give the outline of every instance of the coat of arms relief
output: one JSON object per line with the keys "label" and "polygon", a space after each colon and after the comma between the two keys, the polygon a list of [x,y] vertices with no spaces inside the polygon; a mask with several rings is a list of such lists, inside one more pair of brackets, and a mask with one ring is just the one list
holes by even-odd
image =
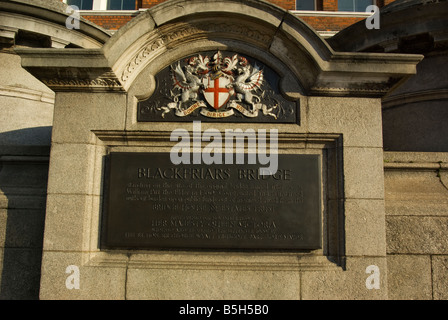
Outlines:
{"label": "coat of arms relief", "polygon": [[248,120],[258,118],[271,119],[267,122],[275,122],[278,118],[287,116],[295,118],[295,104],[285,100],[271,86],[278,87],[278,80],[270,69],[268,82],[265,75],[266,67],[255,61],[251,63],[247,57],[235,53],[225,54],[220,51],[211,53],[198,54],[176,62],[164,70],[163,74],[159,75],[157,92],[155,96],[144,102],[139,107],[139,121],[162,121],[168,119],[181,121],[185,118],[201,116],[205,119],[225,119],[244,118]]}

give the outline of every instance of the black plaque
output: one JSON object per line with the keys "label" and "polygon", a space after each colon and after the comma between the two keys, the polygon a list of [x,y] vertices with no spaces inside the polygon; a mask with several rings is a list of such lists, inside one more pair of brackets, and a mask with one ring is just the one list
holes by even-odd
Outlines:
{"label": "black plaque", "polygon": [[108,249],[234,249],[286,250],[317,249],[321,247],[321,191],[319,155],[278,155],[278,173],[268,176],[258,175],[259,169],[268,165],[250,164],[211,164],[172,164],[169,153],[111,153],[108,157],[106,200],[103,224],[102,247]]}

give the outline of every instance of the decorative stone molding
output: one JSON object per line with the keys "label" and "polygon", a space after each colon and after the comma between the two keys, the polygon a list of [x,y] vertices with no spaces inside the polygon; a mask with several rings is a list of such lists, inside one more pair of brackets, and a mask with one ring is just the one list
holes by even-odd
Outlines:
{"label": "decorative stone molding", "polygon": [[387,85],[375,84],[368,88],[364,87],[359,87],[348,84],[348,87],[330,87],[332,86],[324,87],[313,87],[311,90],[311,94],[314,95],[336,96],[353,95],[361,94],[367,96],[374,96],[383,95],[387,93],[390,89]]}
{"label": "decorative stone molding", "polygon": [[0,96],[5,96],[24,99],[43,102],[45,103],[54,104],[54,94],[50,94],[39,91],[22,88],[17,87],[7,86],[0,85]]}
{"label": "decorative stone molding", "polygon": [[68,91],[66,90],[75,91],[82,91],[86,90],[91,91],[114,91],[116,90],[121,91],[121,84],[117,79],[113,78],[106,78],[84,79],[68,79],[58,78],[48,79],[44,78],[40,80],[46,85],[53,90],[58,91]]}
{"label": "decorative stone molding", "polygon": [[383,99],[382,104],[382,108],[385,109],[400,106],[406,105],[412,103],[428,101],[441,100],[448,100],[448,89],[436,89],[434,90],[428,90],[416,92],[409,92],[401,94],[389,96]]}
{"label": "decorative stone molding", "polygon": [[[20,49],[14,50],[23,57],[22,62],[27,70],[54,91],[77,91],[100,92],[123,91],[120,81],[110,69],[101,51],[96,49],[33,49],[29,48],[25,49]],[[45,60],[46,66],[40,63]]]}
{"label": "decorative stone molding", "polygon": [[246,38],[248,42],[255,42],[262,46],[266,46],[271,43],[273,34],[268,33],[255,27],[251,27],[246,24],[236,23],[230,23],[220,22],[214,23],[211,21],[197,24],[176,24],[167,28],[160,28],[161,30],[156,33],[156,37],[147,42],[139,52],[128,62],[121,75],[121,81],[127,82],[133,72],[139,68],[140,65],[145,65],[147,59],[154,58],[153,54],[159,49],[168,47],[177,41],[187,41],[191,38],[199,39],[203,38],[212,39],[217,37],[226,38]]}

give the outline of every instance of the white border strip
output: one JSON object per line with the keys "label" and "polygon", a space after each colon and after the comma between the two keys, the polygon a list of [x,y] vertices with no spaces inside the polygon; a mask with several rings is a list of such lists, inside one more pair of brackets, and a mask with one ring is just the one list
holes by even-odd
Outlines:
{"label": "white border strip", "polygon": [[289,12],[297,16],[303,16],[324,17],[351,17],[355,18],[357,17],[362,18],[369,17],[373,14],[369,12],[358,12],[336,11],[312,11],[290,10]]}
{"label": "white border strip", "polygon": [[83,16],[135,16],[139,14],[142,10],[80,10],[79,13]]}

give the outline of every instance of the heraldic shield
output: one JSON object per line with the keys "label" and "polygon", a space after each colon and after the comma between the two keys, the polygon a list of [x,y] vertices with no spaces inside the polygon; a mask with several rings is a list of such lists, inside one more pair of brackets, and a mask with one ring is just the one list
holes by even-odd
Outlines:
{"label": "heraldic shield", "polygon": [[138,121],[191,121],[191,117],[207,121],[246,122],[248,121],[259,122],[295,123],[297,119],[297,103],[284,98],[280,92],[279,87],[280,77],[272,69],[255,59],[232,52],[208,51],[176,61],[156,75],[156,88],[152,96],[144,101],[140,101],[138,105]]}
{"label": "heraldic shield", "polygon": [[231,79],[221,75],[213,79],[209,76],[203,79],[203,83],[204,87],[203,91],[202,91],[206,101],[215,109],[218,110],[227,103],[231,95],[230,90],[231,83]]}

